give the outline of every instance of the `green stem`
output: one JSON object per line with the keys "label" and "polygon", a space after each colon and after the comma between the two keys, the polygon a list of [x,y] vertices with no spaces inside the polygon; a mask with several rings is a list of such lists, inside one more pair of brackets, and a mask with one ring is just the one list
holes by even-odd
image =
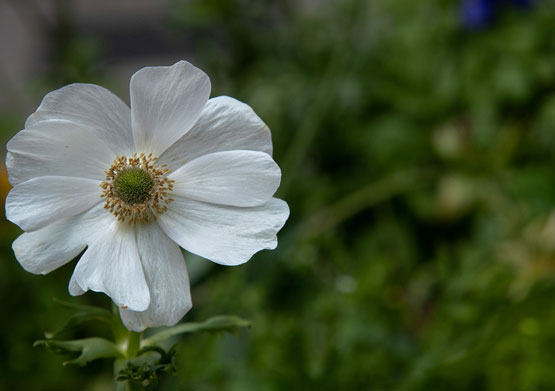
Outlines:
{"label": "green stem", "polygon": [[[126,368],[128,360],[136,356],[140,349],[142,333],[138,333],[128,330],[122,323],[118,308],[114,304],[113,309],[113,331],[115,343],[125,355],[125,359],[116,359],[114,362],[114,378],[121,370]],[[142,386],[129,380],[125,381],[116,381],[116,391],[124,391],[143,390]]]}
{"label": "green stem", "polygon": [[142,333],[138,333],[130,331],[128,336],[127,345],[127,358],[132,358],[136,356],[140,348],[141,334]]}
{"label": "green stem", "polygon": [[[113,370],[113,374],[114,378],[115,379],[120,371],[126,367],[127,363],[126,359],[118,359],[114,360]],[[126,391],[128,388],[128,382],[121,381],[115,380],[116,386],[116,391]]]}

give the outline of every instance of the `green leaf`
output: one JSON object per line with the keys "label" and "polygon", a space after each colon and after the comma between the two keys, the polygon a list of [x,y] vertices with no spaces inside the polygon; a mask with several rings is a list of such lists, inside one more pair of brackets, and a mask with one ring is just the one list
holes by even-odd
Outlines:
{"label": "green leaf", "polygon": [[210,318],[203,322],[191,322],[182,324],[166,329],[147,338],[142,341],[141,346],[150,346],[158,344],[174,336],[182,334],[200,332],[237,332],[239,328],[247,327],[251,327],[251,322],[236,316],[230,315],[223,315]]}
{"label": "green leaf", "polygon": [[77,365],[82,366],[91,361],[102,358],[120,358],[124,356],[114,343],[105,339],[97,337],[68,341],[48,340],[40,340],[35,342],[33,346],[44,346],[49,350],[58,354],[79,353],[79,355],[74,359],[63,362],[63,365]]}
{"label": "green leaf", "polygon": [[57,329],[51,332],[45,332],[46,338],[51,339],[58,337],[62,333],[71,329],[82,323],[89,321],[95,321],[93,320],[104,322],[111,324],[112,322],[112,313],[105,309],[92,306],[72,303],[59,300],[55,298],[54,301],[64,307],[74,311],[72,315]]}

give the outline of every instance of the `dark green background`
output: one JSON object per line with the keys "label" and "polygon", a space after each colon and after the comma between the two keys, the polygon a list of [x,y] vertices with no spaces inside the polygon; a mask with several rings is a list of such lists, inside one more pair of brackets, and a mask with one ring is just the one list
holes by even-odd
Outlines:
{"label": "dark green background", "polygon": [[[283,170],[283,181],[277,195],[290,203],[291,217],[279,235],[278,250],[258,253],[249,263],[238,267],[222,267],[188,254],[194,307],[184,321],[202,320],[217,314],[237,314],[254,322],[252,328],[237,335],[197,335],[185,338],[178,348],[178,376],[163,379],[161,390],[554,390],[555,386],[555,9],[553,1],[539,1],[531,11],[504,8],[491,26],[470,32],[461,25],[458,1],[368,0],[320,1],[174,0],[167,2],[162,32],[154,41],[148,33],[130,32],[114,36],[85,31],[74,18],[71,1],[59,2],[54,20],[46,30],[48,61],[24,88],[35,107],[46,92],[72,82],[92,82],[108,87],[128,102],[127,79],[117,79],[111,69],[123,60],[152,51],[168,55],[167,65],[186,58],[211,75],[214,96],[227,94],[250,104],[272,130],[276,160]],[[66,288],[74,262],[46,276],[29,275],[16,263],[10,247],[20,230],[4,220],[1,224],[0,281],[0,390],[103,390],[112,387],[111,362],[95,362],[84,368],[61,367],[63,359],[31,344],[61,323],[67,314],[52,301],[53,297],[109,307],[109,299],[98,293],[70,299]],[[22,127],[26,116],[0,110],[0,136],[6,141]],[[103,326],[89,323],[68,336],[109,335]]]}

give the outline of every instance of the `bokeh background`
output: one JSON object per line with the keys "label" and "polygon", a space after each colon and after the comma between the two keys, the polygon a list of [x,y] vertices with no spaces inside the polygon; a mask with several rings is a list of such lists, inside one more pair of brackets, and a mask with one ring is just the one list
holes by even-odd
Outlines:
{"label": "bokeh background", "polygon": [[[75,81],[102,84],[127,101],[130,75],[145,65],[169,65],[184,58],[207,72],[212,80],[212,96],[231,95],[251,105],[272,130],[276,159],[284,173],[278,196],[288,201],[292,215],[279,236],[278,250],[261,252],[244,266],[225,268],[186,253],[191,276],[194,307],[183,321],[196,321],[220,314],[236,314],[253,321],[253,327],[236,335],[196,335],[185,338],[177,350],[178,375],[164,378],[161,390],[555,390],[555,58],[555,3],[551,0],[301,0],[0,0],[0,141],[3,145],[19,130],[46,92]],[[63,358],[31,345],[47,330],[54,330],[68,315],[52,298],[111,307],[108,299],[99,293],[71,299],[66,291],[74,262],[44,277],[27,274],[15,260],[10,245],[21,231],[3,218],[0,224],[0,390],[110,390],[113,386],[110,361],[97,361],[83,368],[62,367]],[[76,329],[70,338],[110,332],[93,322]],[[9,189],[4,167],[0,175],[2,200]]]}

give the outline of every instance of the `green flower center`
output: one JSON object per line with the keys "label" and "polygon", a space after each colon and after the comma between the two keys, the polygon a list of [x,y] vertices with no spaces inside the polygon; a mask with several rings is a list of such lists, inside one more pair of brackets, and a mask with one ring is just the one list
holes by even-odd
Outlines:
{"label": "green flower center", "polygon": [[142,204],[151,198],[151,192],[155,184],[153,179],[149,173],[141,168],[129,167],[118,172],[113,182],[113,188],[114,194],[128,205]]}

